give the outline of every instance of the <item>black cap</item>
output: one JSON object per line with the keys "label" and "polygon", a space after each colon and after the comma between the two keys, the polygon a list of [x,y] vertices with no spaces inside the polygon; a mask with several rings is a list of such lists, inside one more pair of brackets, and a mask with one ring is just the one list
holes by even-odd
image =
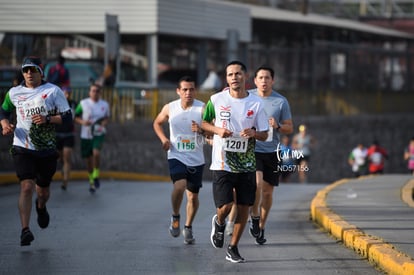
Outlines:
{"label": "black cap", "polygon": [[40,58],[35,56],[30,56],[25,58],[22,64],[22,69],[26,67],[36,67],[40,72],[43,76],[43,66]]}

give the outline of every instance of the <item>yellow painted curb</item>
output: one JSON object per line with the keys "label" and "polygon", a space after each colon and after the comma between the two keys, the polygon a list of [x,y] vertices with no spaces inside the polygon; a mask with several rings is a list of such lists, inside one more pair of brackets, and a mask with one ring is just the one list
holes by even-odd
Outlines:
{"label": "yellow painted curb", "polygon": [[[120,180],[143,181],[170,181],[170,178],[167,176],[155,175],[136,173],[117,171],[100,171],[100,179],[115,179]],[[13,173],[0,173],[0,184],[7,184],[18,183],[17,176]],[[88,180],[88,175],[87,171],[71,171],[70,180]],[[61,173],[57,172],[52,179],[55,181],[61,181],[62,177]]]}
{"label": "yellow painted curb", "polygon": [[[379,238],[374,236],[369,236],[355,226],[348,223],[326,206],[326,197],[331,190],[342,184],[349,182],[349,179],[342,179],[331,184],[317,192],[310,205],[311,219],[333,236],[343,242],[345,246],[353,250],[360,255],[389,274],[394,275],[401,275],[414,274],[414,260],[409,256],[399,251]],[[401,191],[402,200],[414,208],[413,196],[414,184],[414,179],[409,181],[404,186]]]}

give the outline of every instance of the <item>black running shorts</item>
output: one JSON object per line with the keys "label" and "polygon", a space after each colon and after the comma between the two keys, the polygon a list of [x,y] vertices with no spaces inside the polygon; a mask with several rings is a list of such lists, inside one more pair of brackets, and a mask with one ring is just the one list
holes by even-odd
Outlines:
{"label": "black running shorts", "polygon": [[56,171],[57,163],[57,158],[58,156],[57,151],[53,151],[41,152],[30,150],[20,147],[14,146],[11,151],[16,169],[16,174],[20,181],[24,180],[29,179],[35,180],[37,185],[41,187],[48,187],[52,180],[52,178]]}
{"label": "black running shorts", "polygon": [[277,153],[276,152],[268,153],[263,153],[257,152],[255,153],[256,159],[256,170],[258,171],[262,171],[263,175],[263,180],[273,186],[278,186],[279,184],[279,177],[278,166],[279,162],[278,160]]}
{"label": "black running shorts", "polygon": [[255,172],[239,173],[235,173],[224,171],[219,171],[215,170],[213,173],[213,194],[215,205],[218,208],[233,201],[233,187],[236,192],[236,196],[237,204],[250,206],[254,204],[255,199],[256,185],[256,181]]}

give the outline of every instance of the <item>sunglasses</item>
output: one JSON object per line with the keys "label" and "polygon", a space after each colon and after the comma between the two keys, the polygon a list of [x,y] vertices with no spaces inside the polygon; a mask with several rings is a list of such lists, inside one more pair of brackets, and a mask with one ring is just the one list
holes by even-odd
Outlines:
{"label": "sunglasses", "polygon": [[23,73],[28,73],[30,71],[32,73],[36,73],[40,71],[36,68],[38,67],[32,66],[29,67],[24,67],[22,70]]}

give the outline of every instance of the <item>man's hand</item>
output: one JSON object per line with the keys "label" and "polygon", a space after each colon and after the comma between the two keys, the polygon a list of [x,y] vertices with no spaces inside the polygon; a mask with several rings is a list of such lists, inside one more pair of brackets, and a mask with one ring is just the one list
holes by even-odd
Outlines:
{"label": "man's hand", "polygon": [[8,135],[13,133],[14,131],[15,126],[14,125],[7,122],[3,123],[2,124],[2,134],[4,135]]}
{"label": "man's hand", "polygon": [[219,128],[216,133],[218,135],[222,138],[226,138],[232,136],[233,132],[225,128]]}
{"label": "man's hand", "polygon": [[32,116],[32,121],[33,123],[38,125],[41,124],[46,124],[47,122],[46,116],[39,114],[37,114]]}

